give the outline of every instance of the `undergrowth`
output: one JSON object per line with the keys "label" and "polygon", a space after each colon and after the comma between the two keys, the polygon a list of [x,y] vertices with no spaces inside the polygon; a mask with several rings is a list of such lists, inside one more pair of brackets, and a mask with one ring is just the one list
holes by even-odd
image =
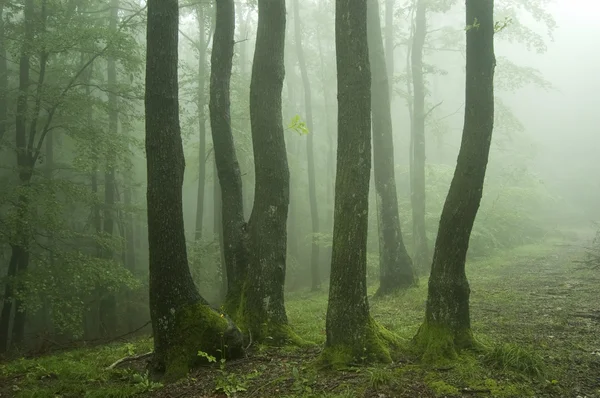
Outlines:
{"label": "undergrowth", "polygon": [[[160,397],[183,396],[201,396],[310,398],[315,397],[337,398],[363,396],[430,397],[478,396],[507,397],[547,396],[552,397],[577,396],[600,397],[593,369],[600,369],[600,356],[590,355],[598,347],[594,325],[587,318],[573,318],[571,314],[593,308],[597,295],[591,272],[576,268],[572,261],[579,253],[570,253],[552,243],[518,248],[487,259],[469,263],[467,270],[472,290],[471,300],[473,332],[489,348],[482,352],[461,352],[456,360],[444,365],[422,363],[408,351],[392,364],[363,368],[351,368],[341,372],[323,371],[314,366],[325,338],[326,289],[318,293],[302,292],[290,293],[286,299],[289,321],[301,338],[318,343],[318,347],[288,347],[278,348],[254,345],[248,359],[216,362],[196,370],[181,382],[164,386],[149,379],[141,362],[135,362],[127,369],[106,370],[107,366],[120,358],[150,351],[153,343],[146,339],[94,348],[82,349],[31,359],[19,359],[0,365],[0,396],[23,397],[107,397],[122,398],[140,396]],[[423,319],[427,284],[424,279],[419,287],[388,297],[376,299],[370,296],[371,312],[375,321],[407,342],[414,336]],[[378,286],[372,285],[368,291],[373,294]]]}

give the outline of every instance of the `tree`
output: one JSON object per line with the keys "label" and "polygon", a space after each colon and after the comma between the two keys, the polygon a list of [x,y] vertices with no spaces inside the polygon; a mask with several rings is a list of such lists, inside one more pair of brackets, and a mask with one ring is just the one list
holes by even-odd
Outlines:
{"label": "tree", "polygon": [[414,31],[412,39],[412,48],[410,53],[411,61],[411,71],[413,90],[412,117],[411,132],[410,175],[413,239],[413,258],[416,268],[422,270],[426,268],[429,260],[429,247],[427,238],[425,221],[426,209],[425,165],[426,161],[425,142],[425,87],[423,67],[423,51],[426,35],[426,9],[427,5],[425,0],[416,0],[416,7]]}
{"label": "tree", "polygon": [[5,41],[4,12],[5,0],[0,0],[0,145],[6,131],[7,117],[7,100],[8,82],[7,51]]}
{"label": "tree", "polygon": [[455,171],[442,212],[434,253],[429,285],[425,320],[414,339],[427,360],[434,360],[440,357],[454,357],[457,350],[474,346],[471,330],[469,304],[470,290],[465,271],[465,263],[472,229],[481,200],[494,123],[494,72],[495,66],[494,43],[494,0],[466,0],[466,76],[464,129]]}
{"label": "tree", "polygon": [[322,359],[335,367],[362,361],[360,360],[390,362],[389,343],[394,343],[394,336],[382,328],[371,318],[367,299],[366,272],[369,185],[371,165],[371,76],[367,37],[367,0],[336,0],[335,32],[338,96],[338,141],[332,257],[329,296],[326,320],[326,343]]}
{"label": "tree", "polygon": [[400,288],[405,288],[414,285],[416,281],[412,266],[412,261],[404,245],[400,224],[394,167],[394,150],[389,85],[380,21],[378,0],[368,0],[368,35],[369,57],[371,69],[371,98],[374,166],[375,184],[377,194],[379,241],[380,283],[378,295],[384,295]]}
{"label": "tree", "polygon": [[154,339],[154,369],[158,372],[165,372],[166,379],[175,379],[185,376],[188,370],[199,358],[197,353],[201,351],[216,356],[226,355],[229,359],[240,355],[242,351],[241,333],[233,323],[209,307],[194,285],[188,265],[184,228],[182,201],[182,188],[185,165],[179,120],[178,79],[178,25],[179,9],[177,0],[148,0],[147,24],[146,89],[145,99],[146,123],[147,187],[150,296],[150,310]]}
{"label": "tree", "polygon": [[286,267],[287,221],[289,202],[289,173],[282,121],[282,91],[285,72],[284,61],[284,53],[286,18],[285,0],[258,0],[258,23],[255,49],[250,88],[250,113],[255,175],[254,205],[249,219],[248,226],[251,248],[248,277],[246,283],[245,296],[242,300],[243,324],[257,341],[270,337],[277,341],[294,337],[289,329],[284,303],[284,287]]}
{"label": "tree", "polygon": [[307,127],[309,132],[306,143],[307,157],[308,185],[312,230],[311,260],[312,290],[314,291],[318,290],[320,286],[319,267],[319,247],[316,235],[320,232],[316,190],[315,162],[314,157],[314,130],[312,100],[312,92],[302,41],[302,29],[301,24],[299,0],[293,0],[294,24],[296,52],[300,68],[303,86]]}
{"label": "tree", "polygon": [[222,239],[227,282],[226,312],[234,313],[239,305],[244,281],[246,276],[249,257],[246,226],[243,209],[243,198],[242,179],[234,142],[231,125],[230,106],[230,89],[233,55],[234,51],[235,7],[233,0],[218,0],[216,4],[216,17],[211,60],[210,95],[209,105],[211,128],[215,159],[221,193],[221,207],[228,210],[222,212]]}

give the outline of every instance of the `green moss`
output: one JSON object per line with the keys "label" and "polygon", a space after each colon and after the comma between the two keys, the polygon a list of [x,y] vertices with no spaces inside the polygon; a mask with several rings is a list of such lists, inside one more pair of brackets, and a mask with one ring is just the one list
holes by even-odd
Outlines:
{"label": "green moss", "polygon": [[176,345],[172,346],[165,357],[165,381],[174,381],[186,376],[190,368],[204,360],[197,355],[199,351],[206,353],[217,358],[228,357],[239,357],[242,352],[242,345],[241,332],[222,314],[218,313],[206,305],[202,304],[194,304],[179,311],[176,316],[175,323],[175,329],[176,333],[172,341],[176,342]]}
{"label": "green moss", "polygon": [[455,395],[459,395],[459,389],[443,381],[440,380],[429,383],[428,385],[435,393],[438,396],[444,396],[451,395],[451,396]]}
{"label": "green moss", "polygon": [[331,346],[326,346],[319,359],[319,364],[324,367],[332,368],[337,370],[346,368],[349,366],[359,364],[384,363],[388,363],[392,362],[392,357],[396,356],[401,350],[402,345],[400,340],[397,336],[380,325],[371,318],[360,333],[355,334],[361,339],[353,343],[339,344]]}
{"label": "green moss", "polygon": [[470,329],[466,329],[456,332],[445,326],[431,324],[424,322],[420,327],[416,335],[413,340],[415,349],[417,355],[421,356],[422,360],[427,363],[438,363],[457,359],[459,350],[472,348],[474,349],[479,348],[480,344],[475,341]]}

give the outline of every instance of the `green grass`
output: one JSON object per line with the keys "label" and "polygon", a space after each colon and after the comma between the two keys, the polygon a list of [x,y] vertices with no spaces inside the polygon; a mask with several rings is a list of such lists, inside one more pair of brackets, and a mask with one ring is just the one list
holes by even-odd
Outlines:
{"label": "green grass", "polygon": [[[139,365],[133,370],[104,370],[108,365],[121,357],[148,351],[152,347],[149,340],[73,351],[39,358],[15,360],[0,367],[0,392],[3,396],[26,397],[75,397],[192,396],[217,396],[214,391],[236,391],[238,397],[354,397],[358,396],[433,397],[472,396],[517,397],[539,396],[558,397],[575,396],[600,397],[598,374],[600,357],[590,354],[597,350],[598,324],[591,319],[574,317],[575,313],[596,311],[599,274],[579,269],[573,262],[582,252],[549,241],[541,245],[528,245],[468,263],[467,271],[471,286],[472,325],[475,336],[487,349],[481,353],[462,353],[457,360],[448,365],[424,365],[408,351],[392,365],[352,369],[342,372],[324,372],[312,366],[325,340],[325,317],[327,305],[327,290],[315,293],[305,291],[289,293],[286,299],[289,320],[295,332],[305,340],[317,343],[318,347],[286,347],[280,349],[256,346],[249,359],[225,364],[225,368],[201,368],[192,373],[186,381],[162,387],[150,382]],[[409,343],[423,320],[427,290],[427,280],[422,278],[418,287],[389,297],[370,301],[373,319]],[[368,288],[371,295],[377,290],[375,285]]]}

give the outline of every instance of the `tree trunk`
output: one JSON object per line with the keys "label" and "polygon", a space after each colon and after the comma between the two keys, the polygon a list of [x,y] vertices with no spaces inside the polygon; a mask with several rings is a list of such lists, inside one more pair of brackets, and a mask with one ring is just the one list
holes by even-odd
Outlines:
{"label": "tree trunk", "polygon": [[393,95],[395,62],[394,57],[395,44],[394,13],[394,7],[395,3],[394,0],[385,0],[385,17],[386,21],[385,28],[385,55],[389,90],[390,102],[392,102]]}
{"label": "tree trunk", "polygon": [[[154,356],[153,371],[166,372],[165,377],[169,380],[185,377],[189,368],[198,361],[198,350],[219,357],[225,355],[229,360],[242,354],[242,341],[241,334],[235,325],[210,308],[195,287],[188,265],[184,227],[182,199],[182,189],[185,165],[179,118],[178,83],[178,30],[179,8],[177,0],[148,0],[147,21],[146,90],[145,98],[147,173],[147,186],[150,310],[154,340]],[[226,353],[221,351],[223,346],[227,347]]]}
{"label": "tree trunk", "polygon": [[214,149],[215,161],[221,193],[221,206],[227,210],[222,213],[223,251],[227,283],[226,312],[233,314],[239,308],[242,293],[243,283],[246,277],[249,258],[246,225],[244,217],[242,180],[231,127],[230,106],[230,87],[234,46],[235,14],[235,8],[233,0],[221,0],[216,3],[216,22],[211,59],[210,100],[209,104],[212,136]]}
{"label": "tree trunk", "polygon": [[313,238],[311,248],[311,287],[312,291],[317,291],[320,287],[319,264],[319,247],[316,235],[320,232],[316,190],[316,182],[314,152],[314,130],[312,102],[312,93],[302,42],[302,35],[299,0],[293,0],[295,37],[297,58],[299,63],[304,91],[306,119],[307,127],[309,131],[307,138],[307,161],[309,197]]}
{"label": "tree trunk", "polygon": [[[33,0],[26,0],[24,10],[25,38],[19,65],[19,91],[17,102],[15,130],[16,136],[17,162],[20,184],[28,187],[33,171],[32,158],[29,149],[27,131],[28,89],[30,82],[30,47],[33,43],[34,29],[35,6]],[[17,264],[16,273],[16,279],[25,274],[29,264],[29,233],[26,222],[28,202],[27,193],[19,195],[18,205],[18,212],[17,241],[11,245],[11,262],[15,260]],[[12,333],[12,345],[18,344],[22,342],[24,335],[26,313],[20,300],[15,301],[15,315]],[[31,135],[36,129],[32,128]],[[13,285],[13,294],[15,289]]]}
{"label": "tree trunk", "polygon": [[352,1],[337,0],[335,25],[338,99],[338,141],[333,240],[333,247],[328,305],[326,319],[326,341],[323,360],[335,367],[360,362],[391,361],[389,349],[386,343],[392,338],[371,318],[367,297],[366,270],[369,194],[369,185],[371,166],[371,80],[367,36],[367,0]]}
{"label": "tree trunk", "polygon": [[7,106],[8,78],[7,57],[7,53],[5,41],[5,32],[3,12],[4,10],[5,0],[0,0],[0,146],[5,133],[7,129]]}
{"label": "tree trunk", "polygon": [[205,12],[204,7],[201,3],[197,9],[197,15],[199,30],[198,53],[199,51],[198,70],[197,110],[199,129],[199,171],[197,197],[196,219],[195,230],[195,241],[200,240],[202,236],[206,178],[206,122],[205,107],[206,103],[205,92],[206,54],[204,50],[206,46],[205,19]]}
{"label": "tree trunk", "polygon": [[223,235],[222,218],[222,195],[218,177],[218,173],[215,160],[213,163],[213,222],[214,237],[219,251],[219,259],[221,278],[221,285],[219,291],[219,300],[224,301],[227,291],[227,282],[224,257]]}
{"label": "tree trunk", "polygon": [[284,304],[284,288],[286,267],[287,221],[289,202],[289,183],[290,177],[282,121],[282,91],[285,72],[284,63],[284,51],[286,20],[286,9],[285,0],[258,0],[259,16],[250,90],[250,109],[253,149],[255,165],[255,182],[254,205],[248,224],[251,247],[250,263],[243,307],[244,324],[251,333],[255,341],[263,341],[270,337],[275,342],[299,339],[290,331]]}
{"label": "tree trunk", "polygon": [[369,55],[372,79],[371,84],[371,98],[373,141],[374,177],[377,195],[378,213],[380,278],[380,285],[377,295],[384,295],[399,289],[413,286],[416,282],[412,267],[412,261],[406,250],[403,240],[399,216],[395,174],[394,150],[391,111],[388,76],[386,68],[384,50],[380,24],[378,0],[368,0],[368,25]]}
{"label": "tree trunk", "polygon": [[414,94],[413,101],[413,114],[411,127],[411,168],[410,172],[411,182],[411,198],[413,229],[413,258],[416,269],[421,270],[428,270],[430,257],[426,232],[425,216],[426,212],[425,181],[425,165],[426,161],[425,148],[425,91],[423,71],[423,50],[426,33],[426,0],[417,0],[417,7],[415,19],[415,30],[412,43],[411,56],[411,70]]}
{"label": "tree trunk", "polygon": [[494,115],[494,90],[493,85],[495,64],[494,39],[493,0],[466,0],[466,91],[463,135],[456,168],[442,212],[434,253],[429,285],[425,320],[418,332],[415,341],[424,354],[425,360],[435,360],[441,357],[452,357],[456,355],[456,350],[473,346],[474,342],[471,332],[469,304],[470,289],[465,270],[465,264],[471,232],[481,200],[493,129]]}
{"label": "tree trunk", "polygon": [[[115,216],[115,165],[116,159],[113,154],[109,153],[107,157],[106,169],[104,175],[104,180],[105,188],[104,192],[103,233],[108,237],[112,237],[114,232]],[[118,113],[118,99],[116,91],[118,90],[116,64],[114,57],[109,56],[107,62],[107,84],[109,88],[108,99],[108,108],[109,118],[108,129],[109,136],[116,137],[118,133],[119,114]],[[109,337],[116,334],[117,329],[117,304],[115,294],[103,290],[100,302],[100,334],[105,337]],[[119,0],[111,0],[109,30],[116,33],[118,16]],[[111,249],[105,249],[102,256],[108,261],[114,261],[114,254]]]}

